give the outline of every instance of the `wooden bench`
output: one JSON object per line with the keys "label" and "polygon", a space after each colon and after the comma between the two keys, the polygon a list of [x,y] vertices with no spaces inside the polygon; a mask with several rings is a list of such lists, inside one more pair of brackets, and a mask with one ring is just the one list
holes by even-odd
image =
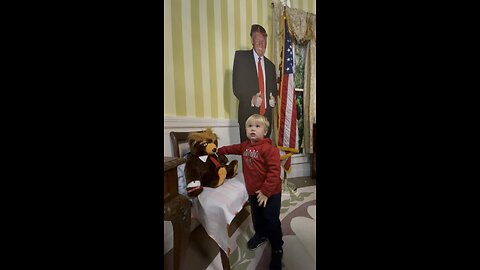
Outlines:
{"label": "wooden bench", "polygon": [[[179,158],[183,156],[182,151],[182,145],[188,145],[188,134],[192,132],[198,132],[200,131],[177,132],[172,131],[170,134],[173,146],[173,155]],[[228,228],[228,237],[231,237],[236,230],[240,225],[250,214],[245,208],[248,204],[248,200],[243,206],[242,210],[238,212],[230,224]],[[224,270],[229,270],[230,266],[228,257],[224,250],[218,246],[221,256],[222,265]],[[181,236],[184,237],[189,236],[190,232],[181,231],[186,235]],[[177,247],[174,246],[174,254]],[[171,184],[174,185],[179,183],[176,182]],[[190,226],[190,219],[188,222],[188,226]],[[183,228],[187,227],[185,225]]]}

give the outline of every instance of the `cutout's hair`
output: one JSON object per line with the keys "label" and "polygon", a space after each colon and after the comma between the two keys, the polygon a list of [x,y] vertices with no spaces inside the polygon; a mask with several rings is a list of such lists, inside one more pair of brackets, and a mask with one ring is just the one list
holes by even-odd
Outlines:
{"label": "cutout's hair", "polygon": [[252,37],[254,32],[258,32],[262,34],[266,39],[268,36],[265,29],[260,25],[258,24],[254,24],[251,26],[250,37]]}

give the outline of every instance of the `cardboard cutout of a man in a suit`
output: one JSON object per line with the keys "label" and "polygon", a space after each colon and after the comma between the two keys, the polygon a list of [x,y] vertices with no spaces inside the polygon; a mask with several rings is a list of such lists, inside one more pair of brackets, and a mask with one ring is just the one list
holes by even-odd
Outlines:
{"label": "cardboard cutout of a man in a suit", "polygon": [[[264,28],[259,25],[255,24],[251,26],[250,36],[253,48],[250,50],[239,50],[235,52],[233,71],[233,92],[239,101],[238,114],[238,118],[241,142],[247,140],[245,123],[247,118],[253,114],[261,114],[265,116],[270,123],[270,127],[273,126],[272,119],[272,113],[275,107],[275,99],[277,95],[277,89],[275,67],[273,63],[267,58],[264,55],[267,43],[267,34]],[[267,132],[266,138],[270,137],[271,132],[271,128]],[[263,90],[262,87],[262,80],[263,82]]]}

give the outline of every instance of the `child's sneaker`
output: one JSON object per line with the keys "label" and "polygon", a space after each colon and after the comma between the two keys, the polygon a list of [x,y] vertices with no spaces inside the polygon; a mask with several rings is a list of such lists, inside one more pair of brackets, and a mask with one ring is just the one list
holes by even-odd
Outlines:
{"label": "child's sneaker", "polygon": [[252,250],[257,248],[259,246],[267,241],[267,239],[266,237],[262,237],[258,236],[255,232],[255,234],[247,243],[247,247]]}

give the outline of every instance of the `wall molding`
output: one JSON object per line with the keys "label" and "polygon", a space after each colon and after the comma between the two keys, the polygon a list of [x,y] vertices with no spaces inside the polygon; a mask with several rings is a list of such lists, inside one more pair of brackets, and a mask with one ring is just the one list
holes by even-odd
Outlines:
{"label": "wall molding", "polygon": [[[177,116],[164,116],[164,156],[172,156],[172,149],[169,133],[171,131],[177,131],[197,129],[204,129],[210,127],[222,138],[221,145],[226,145],[239,142],[238,126],[239,125],[236,119],[222,119],[200,118]],[[304,154],[292,155],[292,168],[291,172],[287,174],[288,178],[309,176],[311,167],[309,155]]]}
{"label": "wall molding", "polygon": [[293,155],[292,158],[292,164],[309,163],[310,161],[310,159],[308,155],[304,154],[299,154],[297,155]]}
{"label": "wall molding", "polygon": [[237,120],[227,119],[223,119],[201,118],[186,117],[178,116],[164,116],[164,128],[196,128],[219,127],[234,127],[238,128],[239,124],[238,124]]}

